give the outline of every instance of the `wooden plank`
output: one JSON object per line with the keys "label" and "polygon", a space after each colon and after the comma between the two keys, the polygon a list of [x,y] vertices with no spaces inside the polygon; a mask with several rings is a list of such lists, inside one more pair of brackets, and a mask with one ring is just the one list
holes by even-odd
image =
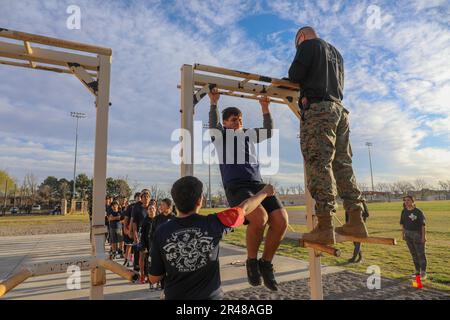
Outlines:
{"label": "wooden plank", "polygon": [[[99,226],[104,226],[104,201],[106,193],[107,157],[108,129],[108,122],[110,95],[111,57],[100,55],[99,58],[100,64],[98,78],[98,91],[96,97],[96,118],[95,135],[94,158],[93,185],[93,203],[92,226]],[[103,267],[92,269],[91,275],[90,299],[95,300],[104,299],[103,289],[103,285],[106,281],[105,271]],[[93,255],[102,260],[105,254],[105,235],[99,232],[93,227],[92,229]]]}
{"label": "wooden plank", "polygon": [[78,42],[65,40],[44,36],[22,32],[0,28],[0,37],[4,37],[6,38],[25,41],[63,48],[80,51],[88,52],[103,55],[111,56],[113,51],[109,48],[102,47]]}
{"label": "wooden plank", "polygon": [[299,85],[286,80],[279,79],[271,77],[240,71],[218,67],[200,64],[195,64],[193,69],[207,72],[243,78],[257,81],[270,83],[276,86],[281,86],[292,89],[296,90],[300,89]]}
{"label": "wooden plank", "polygon": [[[52,72],[69,74],[73,74],[71,70],[67,69],[58,68],[54,67],[50,67],[42,65],[35,65],[35,67],[31,67],[29,63],[21,63],[12,61],[0,60],[0,64],[3,65],[13,66],[18,67],[27,68],[46,71]],[[93,73],[87,73],[92,77],[97,77],[97,74]]]}
{"label": "wooden plank", "polygon": [[338,249],[331,246],[312,242],[307,242],[301,238],[300,237],[299,242],[300,247],[309,248],[313,249],[317,251],[323,252],[333,256],[339,257],[341,255],[341,251]]}
{"label": "wooden plank", "polygon": [[194,73],[194,79],[195,85],[199,85],[203,86],[207,84],[215,84],[218,89],[224,89],[229,91],[238,92],[255,95],[263,95],[274,98],[285,99],[293,102],[298,101],[299,92],[295,90],[279,88],[272,85],[267,85],[269,86],[253,83],[245,83],[242,86],[238,80],[224,78],[212,76],[204,74]]}
{"label": "wooden plank", "polygon": [[97,57],[85,56],[77,54],[34,47],[32,54],[28,54],[23,46],[11,43],[0,41],[0,56],[20,60],[32,61],[61,66],[66,67],[67,63],[77,63],[89,70],[97,71],[99,66],[99,61]]}
{"label": "wooden plank", "polygon": [[25,268],[20,271],[16,273],[4,281],[0,283],[0,297],[3,296],[11,290],[17,286],[22,283],[33,275],[32,271],[26,268]]}
{"label": "wooden plank", "polygon": [[374,237],[363,237],[365,238],[346,235],[342,235],[338,233],[335,233],[336,241],[337,242],[344,242],[349,241],[353,242],[370,243],[374,244],[391,245],[396,245],[397,243],[396,239],[394,238]]}
{"label": "wooden plank", "polygon": [[[181,69],[181,129],[186,130],[190,133],[190,137],[183,138],[181,154],[183,159],[180,168],[181,177],[194,175],[194,166],[193,162],[194,150],[193,128],[194,112],[194,108],[193,93],[194,89],[193,76],[194,73],[191,65],[183,65]],[[184,159],[188,160],[185,163]]]}
{"label": "wooden plank", "polygon": [[89,91],[95,95],[97,94],[98,88],[98,82],[90,76],[87,72],[82,66],[75,64],[68,64],[68,65],[70,69],[73,73],[82,83]]}
{"label": "wooden plank", "polygon": [[138,279],[139,277],[138,273],[136,273],[121,265],[115,262],[108,259],[98,259],[97,263],[104,268],[120,276],[125,279],[130,281],[134,281]]}

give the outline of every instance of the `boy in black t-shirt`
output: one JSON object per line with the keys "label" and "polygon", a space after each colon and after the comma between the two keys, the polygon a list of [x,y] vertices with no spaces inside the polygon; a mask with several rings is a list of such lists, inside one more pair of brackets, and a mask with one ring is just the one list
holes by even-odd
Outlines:
{"label": "boy in black t-shirt", "polygon": [[219,257],[219,243],[224,234],[231,232],[233,228],[243,225],[245,215],[253,211],[266,197],[275,195],[273,186],[267,185],[260,191],[237,206],[215,214],[205,215],[198,214],[203,202],[203,183],[193,176],[186,176],[176,181],[172,187],[171,194],[177,208],[178,216],[160,226],[156,231],[151,251],[150,283],[157,283],[164,275],[165,283],[164,293],[166,299],[174,300],[185,299],[193,300],[212,299],[220,299],[224,296],[221,289]]}
{"label": "boy in black t-shirt", "polygon": [[121,219],[121,215],[119,209],[119,204],[116,200],[111,203],[111,209],[108,214],[109,228],[110,240],[112,252],[112,256],[119,256],[119,249],[121,246],[123,241],[122,226],[120,219]]}
{"label": "boy in black t-shirt", "polygon": [[139,234],[141,247],[142,249],[142,253],[144,260],[144,268],[140,270],[140,282],[145,284],[145,276],[148,276],[149,274],[148,256],[150,251],[149,235],[156,215],[156,204],[150,204],[147,211],[147,215],[143,220]]}
{"label": "boy in black t-shirt", "polygon": [[[161,200],[159,207],[159,213],[153,221],[148,237],[149,248],[151,248],[155,235],[156,231],[160,226],[169,221],[175,218],[176,216],[172,211],[172,201],[166,197],[165,199]],[[160,282],[161,289],[164,289],[164,277]],[[152,284],[150,284],[150,288],[158,288],[158,284],[156,284],[152,287]]]}
{"label": "boy in black t-shirt", "polygon": [[416,208],[414,198],[411,196],[407,196],[403,198],[404,204],[404,208],[401,214],[400,223],[402,226],[402,232],[403,238],[406,242],[413,259],[416,271],[414,276],[420,275],[423,281],[427,278],[426,268],[427,270],[427,261],[425,249],[426,238],[425,217],[422,211]]}

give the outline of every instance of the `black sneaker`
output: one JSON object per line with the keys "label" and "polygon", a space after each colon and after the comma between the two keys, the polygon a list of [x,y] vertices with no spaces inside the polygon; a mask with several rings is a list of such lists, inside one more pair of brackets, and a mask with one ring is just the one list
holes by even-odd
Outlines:
{"label": "black sneaker", "polygon": [[249,284],[253,286],[257,286],[261,285],[261,276],[258,265],[258,260],[256,259],[247,259],[246,262],[247,275]]}
{"label": "black sneaker", "polygon": [[260,272],[264,281],[264,285],[269,289],[273,291],[278,291],[278,285],[275,279],[274,274],[273,266],[271,262],[265,261],[263,259],[259,259],[258,262]]}

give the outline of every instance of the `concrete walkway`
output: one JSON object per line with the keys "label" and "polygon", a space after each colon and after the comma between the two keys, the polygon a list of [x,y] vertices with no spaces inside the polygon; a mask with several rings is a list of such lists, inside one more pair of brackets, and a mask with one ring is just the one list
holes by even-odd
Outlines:
{"label": "concrete walkway", "polygon": [[[6,237],[0,237],[0,280],[3,280],[15,272],[19,271],[22,265],[33,262],[47,261],[86,256],[90,254],[89,234],[85,233]],[[89,299],[90,275],[88,271],[82,271],[81,290],[69,290],[66,286],[67,274],[57,274],[30,278],[0,299]],[[222,243],[220,256],[221,274],[223,290],[227,292],[245,289],[250,287],[247,281],[245,267],[246,251],[242,248]],[[147,284],[133,284],[108,271],[107,272],[107,283],[105,287],[105,299],[126,299],[149,300],[159,299],[160,291],[150,291]],[[274,263],[277,279],[280,283],[294,280],[305,279],[309,277],[308,264],[307,262],[286,257],[276,256]],[[322,274],[329,274],[343,270],[335,267],[323,267]]]}

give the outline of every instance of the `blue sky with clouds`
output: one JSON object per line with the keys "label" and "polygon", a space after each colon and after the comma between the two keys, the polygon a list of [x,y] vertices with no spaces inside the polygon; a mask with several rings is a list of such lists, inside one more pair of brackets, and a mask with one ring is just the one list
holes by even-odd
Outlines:
{"label": "blue sky with clouds", "polygon": [[[170,162],[170,152],[175,143],[170,140],[171,132],[179,127],[179,93],[177,89],[182,64],[203,63],[278,77],[285,76],[294,55],[293,38],[298,27],[308,25],[315,27],[321,37],[335,45],[341,52],[345,61],[346,78],[344,103],[351,113],[351,135],[357,181],[369,184],[370,178],[366,141],[372,141],[375,183],[422,178],[432,184],[441,179],[450,179],[450,62],[449,1],[220,1],[69,1],[1,0],[0,27],[107,46],[113,48],[108,176],[125,176],[142,186],[158,183],[166,189],[178,176],[179,168]],[[69,111],[85,112],[88,117],[80,122],[79,157],[78,169],[91,175],[95,117],[93,99],[73,76],[0,66],[0,168],[5,169],[21,180],[26,173],[32,172],[41,178],[51,175],[70,178],[73,168],[74,122]],[[273,105],[272,110],[275,124],[280,130],[281,169],[278,175],[267,178],[287,186],[303,182],[302,164],[297,136],[298,123],[286,106]],[[247,126],[259,126],[262,120],[258,103],[222,96],[221,105],[237,105],[244,111],[244,121]],[[66,26],[68,5],[78,5],[81,10],[81,30],[69,30]],[[202,101],[197,108],[196,119],[207,121],[208,101]],[[200,178],[207,180],[207,165],[199,165],[194,169]],[[218,188],[219,168],[213,167],[213,188]],[[374,25],[374,8],[380,10],[380,24]]]}

